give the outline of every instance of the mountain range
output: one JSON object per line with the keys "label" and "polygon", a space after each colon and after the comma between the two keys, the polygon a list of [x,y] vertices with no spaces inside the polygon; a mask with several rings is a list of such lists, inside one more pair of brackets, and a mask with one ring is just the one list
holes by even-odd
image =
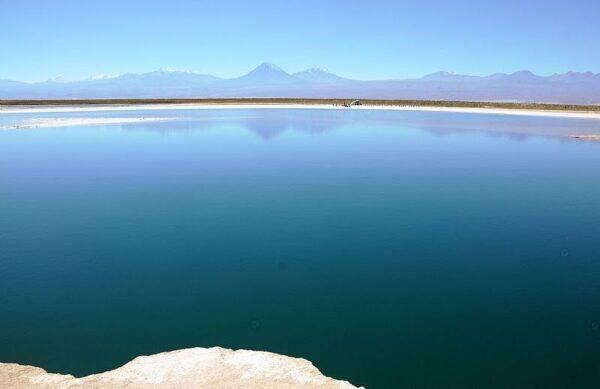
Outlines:
{"label": "mountain range", "polygon": [[241,77],[227,79],[191,72],[163,70],[140,74],[126,74],[115,76],[102,76],[84,80],[67,82],[59,80],[31,83],[0,79],[0,100],[19,99],[165,98],[266,97],[377,99],[450,100],[528,102],[570,104],[600,104],[600,73],[587,73],[571,72],[542,77],[527,71],[521,71],[510,74],[500,73],[487,76],[473,76],[442,72],[434,73],[420,78],[365,81],[348,79],[320,69],[313,69],[291,74],[271,63],[264,63]]}

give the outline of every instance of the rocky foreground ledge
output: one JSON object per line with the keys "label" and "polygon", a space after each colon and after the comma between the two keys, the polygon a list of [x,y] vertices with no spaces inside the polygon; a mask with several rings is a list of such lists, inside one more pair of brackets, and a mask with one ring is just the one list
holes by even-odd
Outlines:
{"label": "rocky foreground ledge", "polygon": [[356,387],[346,381],[341,381],[326,377],[308,360],[289,357],[267,352],[240,350],[236,351],[217,347],[212,348],[194,348],[138,357],[121,367],[111,371],[79,378],[70,375],[52,374],[40,368],[8,363],[0,363],[0,388],[32,388],[133,388],[212,388],[216,389],[243,388],[275,388],[290,389],[294,388],[348,389]]}

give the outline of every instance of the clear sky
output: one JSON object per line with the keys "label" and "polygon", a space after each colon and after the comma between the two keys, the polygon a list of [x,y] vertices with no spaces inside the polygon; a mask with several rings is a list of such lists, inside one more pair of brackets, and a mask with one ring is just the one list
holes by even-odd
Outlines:
{"label": "clear sky", "polygon": [[481,1],[451,0],[411,1],[389,0],[303,0],[235,1],[225,0],[199,1],[55,0],[0,0],[0,79],[39,81],[60,76],[70,80],[86,78],[100,74],[138,73],[164,68],[196,71],[226,77],[238,76],[265,61],[272,62],[291,72],[320,67],[350,78],[373,79],[414,77],[442,70],[478,75],[527,69],[542,75],[573,70],[600,72],[600,0],[547,1],[529,0]]}

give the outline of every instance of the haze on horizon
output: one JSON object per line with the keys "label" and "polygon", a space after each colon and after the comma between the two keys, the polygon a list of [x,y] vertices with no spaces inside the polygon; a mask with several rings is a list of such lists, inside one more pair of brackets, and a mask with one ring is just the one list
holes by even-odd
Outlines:
{"label": "haze on horizon", "polygon": [[0,78],[36,83],[60,76],[68,80],[86,79],[92,76],[147,72],[162,68],[173,68],[229,78],[240,76],[264,61],[272,62],[292,73],[315,67],[320,67],[344,77],[367,80],[417,78],[440,70],[480,76],[526,70],[542,75],[572,71],[600,73],[600,53],[597,49],[600,33],[597,21],[600,4],[594,1],[576,0],[566,3],[551,3],[540,1],[471,2],[467,1],[392,2],[379,0],[367,2],[354,0],[321,2],[313,0],[282,2],[272,0],[243,3],[227,0],[216,2],[174,0],[167,2],[133,0],[125,2],[113,0],[82,2],[59,0],[51,2],[35,1],[12,2],[0,0],[0,24],[2,55]]}

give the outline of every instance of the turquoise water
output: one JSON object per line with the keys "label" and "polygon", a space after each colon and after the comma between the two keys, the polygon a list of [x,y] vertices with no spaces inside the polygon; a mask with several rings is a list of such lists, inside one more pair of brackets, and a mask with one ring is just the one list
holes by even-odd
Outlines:
{"label": "turquoise water", "polygon": [[600,133],[600,121],[440,113],[288,110],[283,109],[72,113],[0,115],[0,125],[32,117],[123,116],[180,117],[172,122],[0,131],[0,361],[35,365],[56,372],[84,375],[117,367],[139,355],[197,346],[266,350],[311,360],[324,374],[372,388],[594,388],[600,378],[600,143],[534,135],[527,132]]}

